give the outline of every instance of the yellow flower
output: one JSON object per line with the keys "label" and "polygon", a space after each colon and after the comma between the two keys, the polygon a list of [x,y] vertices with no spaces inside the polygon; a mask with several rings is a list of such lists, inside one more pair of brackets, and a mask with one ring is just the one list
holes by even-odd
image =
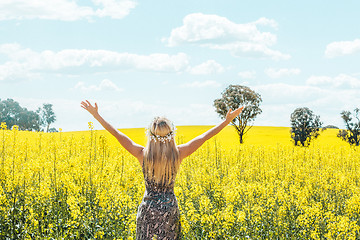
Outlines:
{"label": "yellow flower", "polygon": [[13,125],[12,130],[14,131],[18,131],[19,130],[19,126],[17,125]]}
{"label": "yellow flower", "polygon": [[6,122],[1,122],[1,129],[6,130],[7,128]]}
{"label": "yellow flower", "polygon": [[243,211],[238,211],[237,216],[237,221],[241,223],[244,222],[245,222],[246,218],[246,213]]}
{"label": "yellow flower", "polygon": [[88,122],[88,127],[90,130],[94,129],[94,127],[93,122]]}
{"label": "yellow flower", "polygon": [[[336,137],[336,131],[326,130],[323,137],[317,145],[304,149],[287,145],[264,141],[256,132],[258,128],[254,127],[255,132],[251,133],[257,140],[241,146],[237,149],[231,149],[233,142],[238,143],[229,133],[237,134],[229,127],[217,141],[216,147],[211,140],[183,162],[176,179],[175,192],[181,213],[180,220],[183,234],[194,239],[202,238],[193,230],[201,228],[208,239],[232,239],[236,233],[246,234],[252,233],[251,239],[261,239],[264,222],[271,216],[274,220],[265,224],[273,228],[283,229],[281,233],[285,235],[293,223],[303,231],[293,238],[302,239],[303,234],[312,239],[355,239],[360,229],[358,222],[358,214],[360,210],[360,190],[358,186],[360,157],[357,150],[351,148]],[[102,209],[117,221],[124,221],[126,234],[135,236],[136,228],[136,211],[145,191],[145,186],[141,167],[125,149],[119,146],[116,138],[106,138],[108,133],[94,134],[89,138],[89,132],[65,132],[60,134],[61,144],[50,134],[25,131],[16,132],[16,143],[11,131],[1,131],[7,128],[6,123],[2,123],[0,130],[0,181],[6,180],[6,187],[0,187],[0,214],[0,218],[10,220],[8,196],[5,190],[13,191],[14,186],[21,186],[26,194],[25,205],[36,200],[35,204],[29,204],[29,220],[36,231],[41,223],[36,220],[58,212],[41,211],[37,206],[44,206],[58,200],[53,195],[59,190],[66,190],[66,203],[71,216],[70,227],[75,229],[80,225],[90,196],[94,196],[94,200],[100,207],[93,210]],[[146,144],[142,129],[126,130],[130,137],[137,142]],[[181,130],[185,142],[199,134],[202,130],[184,127],[188,132]],[[105,225],[93,238],[103,239],[110,234]],[[93,161],[89,164],[89,152],[87,148],[91,139],[94,143],[91,155]],[[50,231],[54,234],[58,222],[49,221]],[[274,138],[277,134],[266,127],[266,134]],[[102,210],[93,213],[106,218]],[[132,239],[119,234],[116,239]],[[288,135],[280,136],[290,143]],[[48,219],[57,219],[54,214]],[[88,128],[93,129],[91,121]]]}
{"label": "yellow flower", "polygon": [[102,239],[105,233],[102,231],[98,231],[96,234],[95,238],[99,238]]}

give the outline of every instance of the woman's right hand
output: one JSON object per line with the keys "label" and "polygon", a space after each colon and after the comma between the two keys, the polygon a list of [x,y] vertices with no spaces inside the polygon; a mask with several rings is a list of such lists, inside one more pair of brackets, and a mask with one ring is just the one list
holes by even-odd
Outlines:
{"label": "woman's right hand", "polygon": [[81,107],[88,111],[88,112],[94,116],[98,114],[98,107],[96,102],[95,105],[96,106],[92,106],[90,102],[87,100],[81,102]]}
{"label": "woman's right hand", "polygon": [[232,109],[229,109],[229,110],[226,115],[226,120],[228,123],[232,122],[233,119],[241,113],[244,108],[244,106],[237,108],[236,110],[232,111]]}

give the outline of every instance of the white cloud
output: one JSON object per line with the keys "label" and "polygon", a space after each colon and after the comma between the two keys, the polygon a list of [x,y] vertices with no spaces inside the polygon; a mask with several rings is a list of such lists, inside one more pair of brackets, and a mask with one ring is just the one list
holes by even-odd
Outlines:
{"label": "white cloud", "polygon": [[333,79],[331,77],[327,76],[311,76],[306,80],[306,84],[309,85],[317,86],[320,85],[332,85],[333,81]]}
{"label": "white cloud", "polygon": [[274,34],[266,32],[260,32],[256,27],[256,22],[244,24],[236,24],[227,19],[227,18],[215,15],[208,15],[200,13],[194,13],[186,16],[183,20],[183,26],[173,29],[169,38],[167,39],[169,46],[174,46],[188,42],[203,42],[207,40],[217,40],[226,42],[233,41],[258,42],[270,45],[276,42],[276,37]]}
{"label": "white cloud", "polygon": [[239,76],[242,78],[247,79],[254,79],[256,76],[256,72],[254,71],[242,71],[244,72],[239,72],[238,75]]}
{"label": "white cloud", "polygon": [[258,21],[242,24],[238,24],[231,21],[224,17],[216,15],[208,15],[200,13],[193,13],[184,17],[182,26],[172,30],[169,38],[162,39],[171,47],[187,43],[199,44],[200,46],[215,49],[228,50],[236,56],[245,56],[265,58],[271,58],[276,60],[285,59],[289,59],[290,55],[282,53],[278,51],[270,49],[269,46],[275,45],[277,38],[275,34],[268,32],[262,32],[258,30],[257,25],[267,25],[271,27],[277,27],[277,23],[273,20],[264,18],[260,18]]}
{"label": "white cloud", "polygon": [[276,21],[272,19],[268,19],[264,17],[263,17],[259,19],[254,22],[254,24],[259,25],[267,26],[271,26],[272,28],[277,29],[278,27],[278,25]]}
{"label": "white cloud", "polygon": [[346,74],[339,74],[339,75],[335,77],[323,76],[312,76],[308,78],[306,82],[308,85],[317,86],[323,86],[321,87],[327,86],[333,88],[360,88],[360,79]]}
{"label": "white cloud", "polygon": [[93,2],[97,5],[102,6],[102,8],[98,9],[95,11],[95,15],[100,17],[104,17],[108,16],[112,18],[119,19],[123,18],[129,14],[130,10],[136,6],[136,2],[129,0],[93,0]]}
{"label": "white cloud", "polygon": [[352,54],[360,51],[360,39],[356,39],[352,41],[345,41],[333,42],[329,44],[326,46],[325,55],[328,58],[332,58],[340,56]]}
{"label": "white cloud", "polygon": [[266,45],[257,43],[247,42],[232,42],[234,43],[214,44],[202,44],[203,47],[208,47],[212,49],[225,50],[229,50],[233,55],[238,56],[243,56],[251,58],[259,58],[261,59],[270,58],[274,60],[287,60],[291,58],[292,57],[288,54],[284,54],[279,51],[273,50],[267,47]]}
{"label": "white cloud", "polygon": [[264,103],[289,104],[305,103],[313,101],[317,99],[320,95],[324,96],[326,91],[314,86],[298,85],[294,85],[282,83],[275,83],[271,84],[259,85],[253,87],[256,92],[259,92],[262,97]]}
{"label": "white cloud", "polygon": [[120,88],[117,85],[111,81],[107,79],[105,79],[101,81],[99,85],[88,85],[85,83],[81,81],[76,84],[72,90],[80,90],[84,92],[101,91],[115,91],[120,92],[124,90]]}
{"label": "white cloud", "polygon": [[[184,106],[174,107],[174,105],[165,101],[160,103],[131,99],[120,98],[115,101],[111,100],[105,100],[101,97],[99,98],[91,97],[89,100],[92,104],[97,103],[101,115],[113,126],[117,128],[122,128],[147,127],[151,120],[156,116],[166,116],[177,125],[208,125],[216,123],[220,121],[211,103],[207,104],[191,104]],[[18,102],[22,106],[34,111],[44,103],[49,103],[53,104],[53,109],[57,117],[56,122],[50,126],[57,128],[61,128],[65,131],[73,131],[88,130],[88,122],[91,121],[94,123],[95,129],[104,129],[88,112],[81,108],[80,101],[86,99],[76,99],[78,100],[52,98],[46,99],[42,98],[19,98],[15,97],[14,100]]]}
{"label": "white cloud", "polygon": [[301,70],[297,68],[287,69],[289,68],[282,68],[277,70],[272,68],[269,68],[265,70],[265,73],[271,78],[280,78],[286,76],[296,75],[300,74]]}
{"label": "white cloud", "polygon": [[[299,86],[288,84],[281,84],[271,84],[251,86],[252,89],[261,94],[263,101],[261,105],[263,112],[255,120],[254,125],[281,126],[290,126],[290,114],[298,107],[308,107],[318,115],[325,125],[333,124],[343,128],[343,122],[340,116],[340,112],[344,110],[352,110],[357,107],[360,100],[359,91],[356,89],[326,89],[316,86]],[[177,125],[212,125],[217,123],[221,120],[217,115],[212,105],[212,101],[207,104],[203,104],[195,103],[184,106],[176,106],[175,108],[173,103],[166,101],[154,102],[135,99],[126,99],[119,97],[116,101],[112,100],[106,100],[102,97],[97,98],[93,95],[89,95],[91,103],[97,102],[101,115],[116,128],[139,127],[146,127],[155,116],[166,116]],[[95,129],[104,129],[87,112],[80,107],[80,103],[82,99],[75,100],[65,99],[48,99],[40,98],[36,99],[22,98],[13,98],[22,105],[30,110],[35,110],[44,103],[50,103],[54,105],[54,110],[58,118],[53,127],[59,128],[60,127],[65,131],[87,130],[87,122],[94,121]]]}
{"label": "white cloud", "polygon": [[76,1],[68,0],[53,0],[49,1],[37,0],[2,0],[0,3],[0,20],[8,20],[15,19],[19,20],[28,19],[43,19],[52,20],[73,21],[83,19],[90,19],[93,17],[109,17],[117,19],[121,19],[129,14],[130,10],[136,6],[136,2],[129,0],[91,0],[95,6],[79,6]]}
{"label": "white cloud", "polygon": [[220,64],[215,61],[215,60],[209,60],[199,65],[189,68],[188,72],[195,75],[204,75],[215,74],[224,72],[224,67]]}
{"label": "white cloud", "polygon": [[1,65],[0,66],[0,81],[5,80],[11,80],[21,78],[26,78],[30,76],[31,74],[29,73],[27,67],[22,64],[15,62],[7,62]]}
{"label": "white cloud", "polygon": [[296,85],[277,83],[271,84],[261,85],[250,87],[262,96],[263,103],[261,106],[263,113],[255,120],[255,125],[269,125],[269,123],[274,126],[289,126],[290,114],[298,107],[309,107],[315,114],[320,115],[320,119],[324,122],[325,125],[332,124],[342,127],[343,123],[339,113],[344,110],[350,110],[354,109],[360,100],[359,91],[356,89],[330,88],[324,88],[320,86]]}
{"label": "white cloud", "polygon": [[195,88],[212,87],[217,87],[221,86],[221,84],[215,81],[209,80],[208,81],[200,82],[201,81],[196,81],[189,83],[183,84],[182,87],[191,88]]}
{"label": "white cloud", "polygon": [[156,53],[148,55],[142,55],[104,50],[71,49],[67,49],[56,52],[48,50],[37,52],[30,49],[26,49],[17,44],[4,44],[0,46],[0,54],[6,55],[9,60],[0,66],[0,69],[6,69],[0,76],[0,80],[8,79],[16,76],[22,74],[38,73],[43,71],[58,72],[70,70],[75,71],[81,67],[85,67],[93,71],[104,71],[124,69],[132,69],[144,71],[173,72],[178,72],[185,71],[189,64],[187,55],[183,53],[179,53],[175,55]]}

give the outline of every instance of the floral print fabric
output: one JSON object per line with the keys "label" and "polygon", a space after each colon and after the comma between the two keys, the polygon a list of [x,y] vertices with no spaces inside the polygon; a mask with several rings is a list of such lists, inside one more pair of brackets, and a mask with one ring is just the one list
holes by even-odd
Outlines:
{"label": "floral print fabric", "polygon": [[169,185],[160,185],[150,181],[145,176],[145,187],[146,187],[143,199],[138,208],[137,217],[136,240],[151,240],[156,239],[167,240],[180,239],[181,235],[180,213],[176,197],[174,193],[174,189],[175,175]]}

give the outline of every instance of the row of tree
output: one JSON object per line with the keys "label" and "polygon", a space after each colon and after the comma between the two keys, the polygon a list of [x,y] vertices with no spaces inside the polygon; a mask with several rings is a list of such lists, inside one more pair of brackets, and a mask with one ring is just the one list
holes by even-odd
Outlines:
{"label": "row of tree", "polygon": [[[244,110],[232,122],[232,126],[234,126],[239,136],[240,143],[244,143],[244,136],[252,126],[250,124],[262,111],[260,107],[262,100],[260,95],[248,87],[239,85],[230,85],[222,92],[222,97],[214,101],[214,105],[218,114],[224,119],[229,109],[235,109],[241,106],[245,106]],[[50,128],[50,125],[56,121],[56,117],[51,104],[43,104],[42,108],[38,108],[35,112],[22,107],[14,99],[0,100],[0,122],[5,122],[10,130],[13,125],[18,125],[20,130],[55,132],[56,128]],[[322,123],[319,116],[315,115],[308,107],[296,108],[290,117],[291,127],[291,137],[294,142],[295,146],[308,146],[312,140],[319,136]],[[346,129],[339,130],[338,137],[352,145],[360,146],[360,109],[356,108],[352,114],[350,111],[342,111],[341,116],[345,123]]]}
{"label": "row of tree", "polygon": [[[216,108],[216,112],[224,119],[229,109],[235,109],[241,106],[245,106],[244,110],[232,122],[232,126],[234,126],[239,136],[240,143],[243,143],[245,133],[253,126],[249,124],[262,112],[260,105],[262,100],[260,95],[248,87],[239,85],[230,85],[222,92],[222,97],[214,101],[214,107]],[[320,129],[324,129],[320,120],[320,116],[314,114],[313,111],[306,107],[302,107],[294,110],[290,117],[291,127],[291,138],[296,146],[308,146],[313,139],[317,138],[320,134]],[[352,114],[350,111],[341,111],[341,117],[344,121],[346,129],[339,130],[337,136],[351,145],[358,146],[360,145],[360,111],[357,107]]]}
{"label": "row of tree", "polygon": [[[291,124],[291,138],[293,139],[296,146],[298,145],[307,146],[310,144],[311,140],[317,138],[320,134],[320,129],[327,129],[322,127],[322,123],[320,120],[320,116],[314,114],[309,108],[304,107],[302,108],[298,108],[292,113],[290,118]],[[340,113],[341,117],[345,123],[346,129],[340,129],[337,135],[339,138],[347,142],[351,145],[358,146],[360,145],[360,115],[359,117],[360,110],[359,108],[355,108],[354,112],[347,111],[343,111]]]}
{"label": "row of tree", "polygon": [[40,108],[40,107],[35,111],[31,111],[26,108],[20,106],[20,104],[12,99],[7,99],[2,101],[0,100],[0,122],[5,122],[8,128],[11,129],[15,125],[19,125],[19,130],[36,131],[42,131],[51,132],[58,131],[54,128],[50,128],[50,125],[56,121],[56,117],[54,112],[52,108],[52,104],[46,103]]}

